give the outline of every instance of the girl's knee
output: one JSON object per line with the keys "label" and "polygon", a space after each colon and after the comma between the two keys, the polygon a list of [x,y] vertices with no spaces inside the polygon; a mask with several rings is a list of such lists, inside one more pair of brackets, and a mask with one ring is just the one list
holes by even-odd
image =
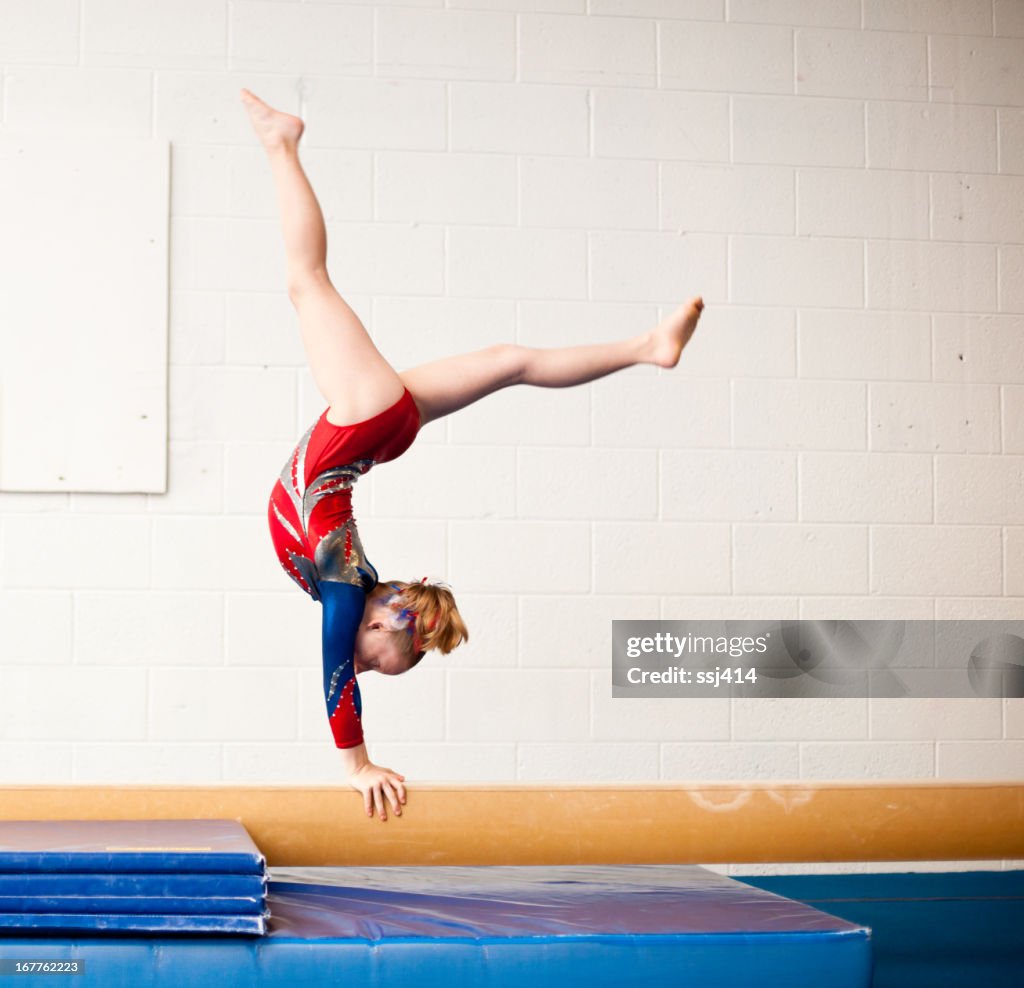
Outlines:
{"label": "girl's knee", "polygon": [[298,271],[289,271],[288,275],[287,288],[289,299],[295,304],[316,292],[327,290],[334,290],[328,274],[326,268],[309,268]]}
{"label": "girl's knee", "polygon": [[501,343],[493,345],[490,349],[493,355],[493,359],[498,363],[502,371],[501,379],[507,386],[522,383],[526,377],[529,355],[529,348],[516,343]]}

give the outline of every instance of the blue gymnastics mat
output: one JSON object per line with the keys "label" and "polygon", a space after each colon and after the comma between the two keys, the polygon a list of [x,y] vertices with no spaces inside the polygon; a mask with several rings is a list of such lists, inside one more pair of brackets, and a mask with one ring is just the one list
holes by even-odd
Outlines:
{"label": "blue gymnastics mat", "polygon": [[873,988],[963,988],[968,985],[989,988],[1022,988],[1024,981],[1024,870],[1004,871],[931,872],[812,875],[752,876],[740,880],[808,904],[872,928]]}
{"label": "blue gymnastics mat", "polygon": [[[250,935],[260,935],[266,932],[265,858],[240,822],[230,819],[166,820],[0,820],[0,937],[26,935],[72,936],[146,933],[156,936],[186,932]],[[249,894],[229,894],[244,883],[249,886]]]}
{"label": "blue gymnastics mat", "polygon": [[242,825],[231,819],[165,820],[0,820],[0,872],[20,875],[43,874],[126,874],[143,873],[196,874],[264,874],[265,858]]}
{"label": "blue gymnastics mat", "polygon": [[[85,971],[74,980],[75,988],[216,984],[220,987],[359,984],[361,988],[479,986],[495,987],[685,985],[689,988],[869,988],[872,970],[870,929],[697,866],[666,865],[564,866],[367,867],[272,869],[267,898],[272,917],[262,937],[175,936],[86,938],[8,937],[0,941],[0,964],[16,958],[84,961]],[[19,984],[51,975],[20,975]]]}

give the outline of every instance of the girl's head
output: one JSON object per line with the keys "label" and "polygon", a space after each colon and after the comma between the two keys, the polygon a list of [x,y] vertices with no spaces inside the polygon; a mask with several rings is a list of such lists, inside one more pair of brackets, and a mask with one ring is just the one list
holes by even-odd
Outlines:
{"label": "girl's head", "polygon": [[451,590],[444,583],[428,583],[425,577],[419,582],[388,581],[379,583],[367,598],[364,616],[357,634],[355,649],[356,672],[375,671],[390,675],[403,673],[417,664],[426,652],[436,648],[444,655],[469,638],[468,631],[459,613]]}

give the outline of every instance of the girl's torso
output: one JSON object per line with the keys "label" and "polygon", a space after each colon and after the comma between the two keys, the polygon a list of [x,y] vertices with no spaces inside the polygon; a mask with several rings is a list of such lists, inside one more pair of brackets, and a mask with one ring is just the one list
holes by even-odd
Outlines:
{"label": "girl's torso", "polygon": [[353,484],[374,465],[395,459],[410,447],[420,427],[420,415],[411,394],[406,388],[397,402],[375,416],[354,424],[339,426],[328,422],[326,409],[302,437],[274,485],[267,510],[271,534],[280,561],[285,570],[313,599],[319,599],[318,581],[327,580],[356,584],[369,592],[377,582],[377,573],[365,556],[353,515],[351,499]]}

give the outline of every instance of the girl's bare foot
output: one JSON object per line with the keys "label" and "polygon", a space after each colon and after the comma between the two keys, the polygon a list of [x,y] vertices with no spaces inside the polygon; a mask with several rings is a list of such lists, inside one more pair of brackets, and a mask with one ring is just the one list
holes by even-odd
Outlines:
{"label": "girl's bare foot", "polygon": [[651,332],[651,363],[667,368],[675,367],[685,346],[694,332],[704,306],[702,298],[697,296],[683,303]]}
{"label": "girl's bare foot", "polygon": [[273,109],[249,90],[242,87],[241,97],[254,128],[261,141],[268,150],[274,148],[285,146],[295,147],[304,130],[304,123],[301,118]]}

